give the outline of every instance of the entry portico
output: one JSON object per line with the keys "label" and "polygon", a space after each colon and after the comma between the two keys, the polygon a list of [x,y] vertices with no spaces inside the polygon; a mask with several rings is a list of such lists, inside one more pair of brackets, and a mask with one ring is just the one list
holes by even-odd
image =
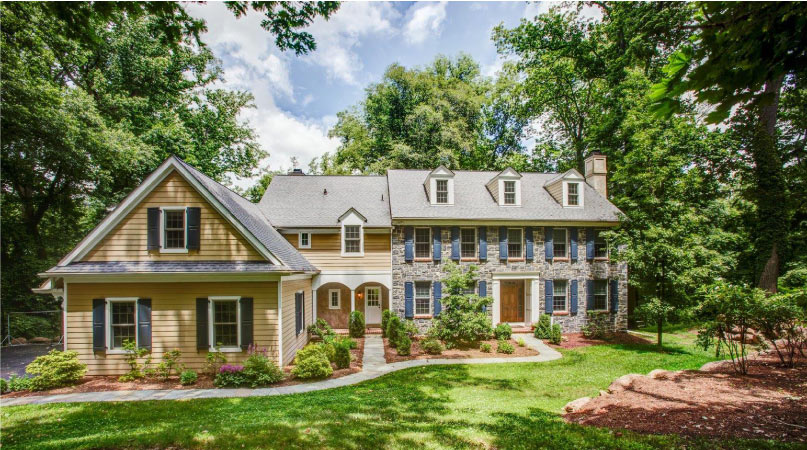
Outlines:
{"label": "entry portico", "polygon": [[323,271],[314,278],[313,285],[314,299],[317,306],[314,311],[314,320],[319,317],[325,320],[334,328],[347,328],[350,312],[355,311],[361,311],[365,316],[365,324],[370,325],[380,325],[382,310],[390,308],[389,293],[392,283],[392,277],[390,271],[352,271]]}
{"label": "entry portico", "polygon": [[493,299],[492,312],[492,321],[494,325],[501,323],[507,323],[518,326],[528,326],[537,321],[540,313],[539,305],[540,293],[540,275],[536,272],[492,273],[492,295]]}

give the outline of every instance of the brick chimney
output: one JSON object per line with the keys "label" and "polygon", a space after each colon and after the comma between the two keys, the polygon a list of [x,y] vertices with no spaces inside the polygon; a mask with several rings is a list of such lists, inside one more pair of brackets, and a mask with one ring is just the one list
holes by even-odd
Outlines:
{"label": "brick chimney", "polygon": [[304,176],[305,174],[302,169],[296,168],[294,168],[294,169],[288,172],[287,175],[294,176]]}
{"label": "brick chimney", "polygon": [[585,175],[586,181],[607,199],[607,157],[599,151],[593,151],[585,160]]}

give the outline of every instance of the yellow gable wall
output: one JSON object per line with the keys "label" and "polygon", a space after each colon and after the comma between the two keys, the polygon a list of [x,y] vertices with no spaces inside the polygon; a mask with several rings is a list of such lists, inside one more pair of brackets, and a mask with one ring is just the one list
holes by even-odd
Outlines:
{"label": "yellow gable wall", "polygon": [[320,270],[348,269],[353,270],[391,270],[391,237],[390,233],[373,234],[364,232],[364,257],[341,257],[341,234],[336,231],[330,234],[311,234],[311,249],[298,249],[298,233],[283,235],[310,262]]}
{"label": "yellow gable wall", "polygon": [[[260,254],[177,172],[172,172],[85,257],[82,261],[148,261],[171,260],[265,260]],[[200,250],[187,253],[159,253],[159,251],[147,251],[147,207],[184,206],[201,208],[200,239]]]}

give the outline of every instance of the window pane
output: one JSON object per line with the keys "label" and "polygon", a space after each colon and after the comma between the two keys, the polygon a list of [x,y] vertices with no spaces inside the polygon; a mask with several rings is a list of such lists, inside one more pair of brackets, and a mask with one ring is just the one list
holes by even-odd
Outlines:
{"label": "window pane", "polygon": [[523,258],[522,251],[522,229],[508,229],[508,258]]}
{"label": "window pane", "polygon": [[330,293],[330,299],[331,303],[330,303],[332,307],[339,307],[339,293],[338,291],[334,291]]}
{"label": "window pane", "polygon": [[361,234],[360,225],[346,225],[344,229],[345,242],[344,243],[345,253],[361,253],[361,243],[360,245]]}
{"label": "window pane", "polygon": [[234,347],[238,345],[237,336],[237,324],[216,324],[214,328],[214,333],[216,345],[220,345],[223,347]]}
{"label": "window pane", "polygon": [[214,331],[213,342],[217,345],[228,347],[238,346],[237,333],[237,301],[213,301],[214,317]]}
{"label": "window pane", "polygon": [[304,246],[308,246],[309,244],[309,234],[307,233],[301,233],[300,237],[301,245]]}
{"label": "window pane", "polygon": [[553,283],[553,309],[559,311],[566,311],[566,292],[567,282],[555,280]]}
{"label": "window pane", "polygon": [[461,258],[472,258],[476,257],[476,228],[464,228],[460,230],[461,250]]}
{"label": "window pane", "polygon": [[566,229],[560,228],[561,229],[555,228],[553,231],[553,252],[555,258],[562,258],[567,256],[567,252],[566,250],[567,246],[566,239]]}
{"label": "window pane", "polygon": [[368,289],[366,293],[367,299],[367,306],[380,306],[380,290],[375,288],[371,289]]}
{"label": "window pane", "polygon": [[515,181],[504,181],[504,204],[515,204]]}
{"label": "window pane", "polygon": [[136,341],[135,306],[135,302],[110,302],[111,314],[110,313],[111,326],[111,344],[113,348],[121,348],[125,340]]}
{"label": "window pane", "polygon": [[568,191],[568,205],[573,206],[577,206],[579,198],[578,187],[579,185],[576,183],[570,183],[567,185]]}
{"label": "window pane", "polygon": [[448,203],[448,180],[436,180],[436,203]]}
{"label": "window pane", "polygon": [[422,283],[416,283],[415,302],[415,315],[431,315],[431,293],[430,291],[431,283],[427,282]]}
{"label": "window pane", "polygon": [[185,218],[185,211],[166,211],[164,211],[165,218],[164,233],[164,248],[169,249],[185,248],[185,244],[184,240],[185,236],[185,226],[184,222]]}
{"label": "window pane", "polygon": [[430,258],[431,254],[430,253],[430,242],[431,236],[429,228],[416,228],[415,233],[415,258]]}
{"label": "window pane", "polygon": [[360,226],[356,225],[347,225],[349,226],[345,226],[345,235],[346,239],[359,239],[360,237]]}
{"label": "window pane", "polygon": [[594,280],[594,309],[603,310],[607,309],[607,296],[608,298],[607,280]]}
{"label": "window pane", "polygon": [[608,258],[608,248],[607,243],[604,238],[599,235],[602,230],[594,230],[595,236],[594,240],[595,250],[595,258]]}

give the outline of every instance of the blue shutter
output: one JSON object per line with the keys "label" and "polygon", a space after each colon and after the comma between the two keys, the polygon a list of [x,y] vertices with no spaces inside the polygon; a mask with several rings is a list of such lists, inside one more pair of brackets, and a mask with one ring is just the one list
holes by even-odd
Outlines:
{"label": "blue shutter", "polygon": [[587,310],[594,310],[594,280],[587,280],[586,285],[586,306]]}
{"label": "blue shutter", "polygon": [[553,313],[553,280],[545,280],[545,311],[548,315]]}
{"label": "blue shutter", "polygon": [[435,281],[433,284],[434,308],[433,315],[438,316],[441,311],[441,282]]}
{"label": "blue shutter", "polygon": [[413,227],[409,226],[404,227],[405,245],[405,262],[412,262],[414,259],[414,232]]}
{"label": "blue shutter", "polygon": [[478,227],[479,239],[479,260],[487,260],[487,240],[486,235],[487,227]]}
{"label": "blue shutter", "polygon": [[545,257],[546,261],[553,261],[553,227],[545,227]]}
{"label": "blue shutter", "polygon": [[570,314],[577,314],[578,310],[578,280],[575,279],[570,281],[570,290],[571,288],[570,297]]}
{"label": "blue shutter", "polygon": [[441,227],[433,227],[433,261],[441,261]]}
{"label": "blue shutter", "polygon": [[[479,295],[481,297],[487,297],[487,288],[486,281],[482,280],[480,280],[478,285]],[[487,307],[485,304],[482,308],[483,312],[487,312]]]}
{"label": "blue shutter", "polygon": [[614,279],[610,281],[611,301],[611,313],[618,313],[619,293],[618,284],[618,280]]}
{"label": "blue shutter", "polygon": [[254,341],[253,298],[249,297],[242,297],[240,301],[241,337],[241,346],[242,350],[247,350]]}
{"label": "blue shutter", "polygon": [[526,253],[526,257],[527,261],[532,261],[534,258],[534,244],[533,227],[525,227]]}
{"label": "blue shutter", "polygon": [[105,321],[106,317],[106,310],[105,312],[106,302],[102,297],[101,299],[93,299],[92,320],[93,344],[93,351],[106,351],[106,325]]}
{"label": "blue shutter", "polygon": [[414,286],[413,282],[404,282],[405,310],[405,318],[410,319],[414,317]]}
{"label": "blue shutter", "polygon": [[593,260],[595,256],[595,245],[594,240],[595,236],[594,235],[595,233],[593,228],[585,228],[586,240],[586,258],[589,260]]}
{"label": "blue shutter", "polygon": [[506,260],[508,257],[507,234],[507,227],[499,227],[499,246],[500,260]]}
{"label": "blue shutter", "polygon": [[570,240],[570,250],[571,254],[570,258],[573,262],[578,260],[578,228],[574,227],[569,228]]}
{"label": "blue shutter", "polygon": [[196,316],[197,350],[208,350],[210,347],[208,326],[209,326],[208,298],[196,298]]}
{"label": "blue shutter", "polygon": [[155,250],[159,249],[159,242],[160,228],[159,224],[160,218],[160,209],[156,207],[147,208],[147,250]]}
{"label": "blue shutter", "polygon": [[460,231],[459,227],[451,227],[451,259],[456,261],[460,261]]}
{"label": "blue shutter", "polygon": [[138,347],[151,350],[152,346],[152,325],[151,318],[152,306],[151,299],[145,298],[141,298],[137,300],[138,315],[138,329],[137,334]]}

